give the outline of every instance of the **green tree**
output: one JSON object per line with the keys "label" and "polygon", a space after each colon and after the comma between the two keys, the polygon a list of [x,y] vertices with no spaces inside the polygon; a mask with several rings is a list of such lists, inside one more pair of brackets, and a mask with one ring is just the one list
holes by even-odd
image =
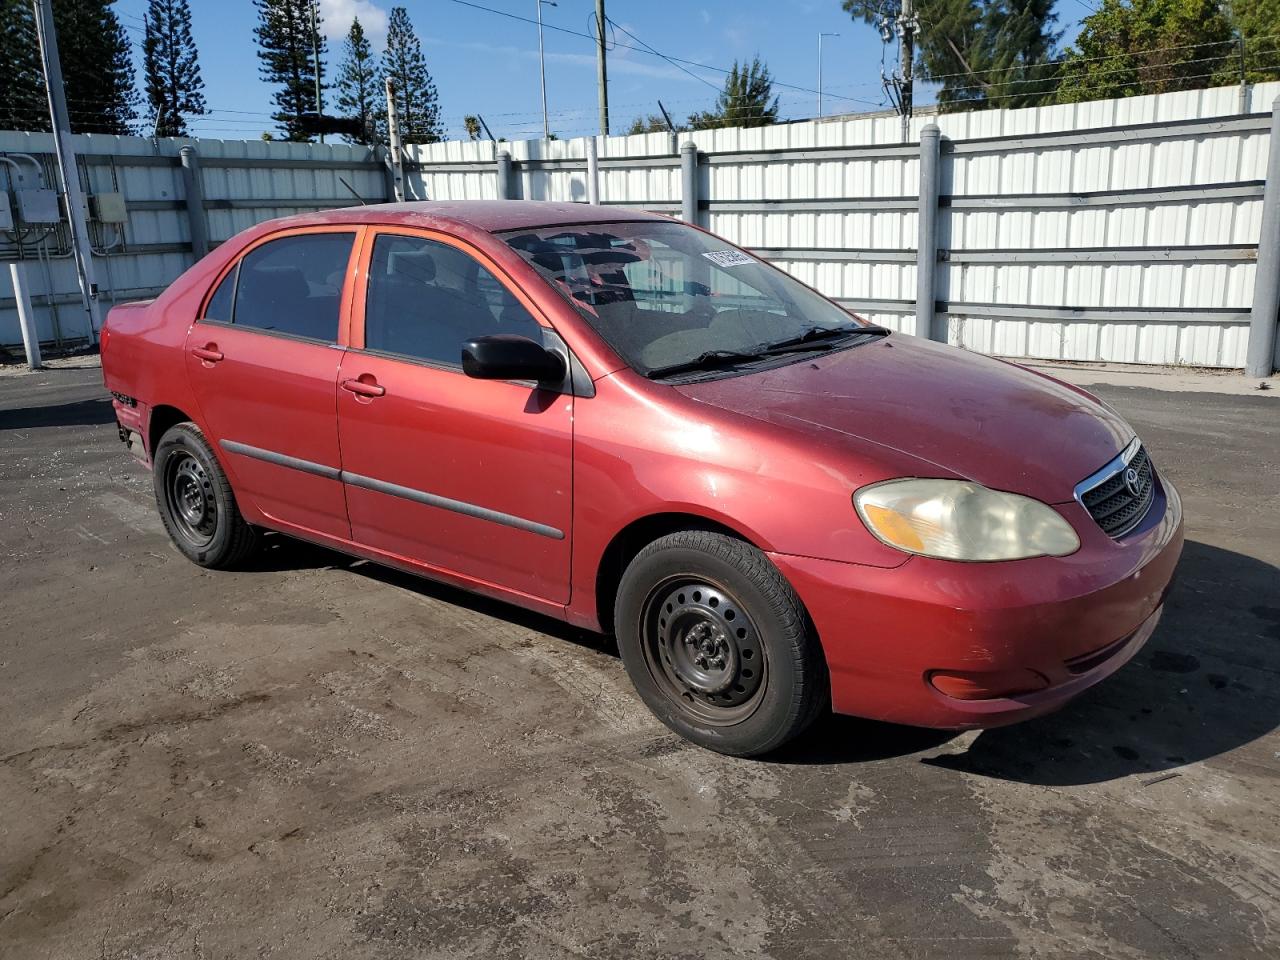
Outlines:
{"label": "green tree", "polygon": [[[920,29],[916,36],[915,80],[934,80],[941,85],[936,98],[943,109],[1028,106],[1051,100],[1057,83],[1056,48],[1061,35],[1055,28],[1054,0],[916,0],[915,9]],[[883,19],[891,23],[900,15],[900,0],[842,0],[843,9],[855,19],[877,26]]]}
{"label": "green tree", "polygon": [[385,112],[379,67],[359,19],[355,17],[344,43],[344,58],[338,73],[336,85],[338,108],[344,116],[359,120],[363,135],[351,139],[355,142],[368,144],[376,141],[376,125]]}
{"label": "green tree", "polygon": [[58,0],[54,5],[54,18],[70,122],[73,131],[126,135],[133,131],[139,99],[134,83],[134,74],[128,36],[112,8],[113,0]]}
{"label": "green tree", "polygon": [[440,110],[436,88],[428,70],[421,46],[404,7],[392,7],[389,18],[386,48],[383,54],[383,70],[385,75],[392,80],[401,141],[406,144],[436,142],[442,139],[443,133],[440,120]]}
{"label": "green tree", "polygon": [[191,28],[191,14],[187,0],[150,0],[144,20],[145,30],[143,56],[146,96],[156,121],[155,128],[158,136],[188,136],[186,117],[204,115],[208,109],[202,92],[204,87]]}
{"label": "green tree", "polygon": [[1238,49],[1231,23],[1218,0],[1104,0],[1097,11],[1083,20],[1082,30],[1064,59],[1057,98],[1061,103],[1166,92],[1207,87],[1234,64],[1238,78]]}
{"label": "green tree", "polygon": [[[1236,0],[1227,4],[1228,18],[1244,50],[1246,80],[1251,83],[1271,81],[1280,79],[1280,0]],[[1234,77],[1226,76],[1222,80],[1227,83],[1239,82],[1238,64]],[[1226,69],[1229,73],[1232,65],[1226,64]]]}
{"label": "green tree", "polygon": [[463,119],[464,125],[468,138],[474,142],[480,139],[482,131],[481,124],[478,115],[466,115]]}
{"label": "green tree", "polygon": [[688,127],[695,130],[717,127],[755,127],[776,123],[779,110],[779,99],[773,92],[773,81],[769,70],[756,55],[750,64],[734,62],[713,110],[695,113],[689,117]]}
{"label": "green tree", "polygon": [[33,8],[30,0],[0,0],[0,77],[4,78],[3,91],[0,95],[0,130],[40,131],[49,129],[48,107],[44,92]]}
{"label": "green tree", "polygon": [[263,78],[277,87],[272,99],[277,109],[272,115],[287,141],[308,142],[311,138],[304,116],[318,112],[317,95],[317,67],[313,43],[319,44],[319,81],[323,90],[325,42],[323,36],[315,37],[321,20],[316,14],[314,34],[312,0],[253,0],[259,15],[259,23],[254,32],[259,44],[260,73]]}
{"label": "green tree", "polygon": [[[627,135],[633,135],[660,132],[668,132],[669,128],[666,120],[662,115],[648,114],[650,115],[634,118],[627,131]],[[680,132],[683,128],[677,125],[676,132]]]}

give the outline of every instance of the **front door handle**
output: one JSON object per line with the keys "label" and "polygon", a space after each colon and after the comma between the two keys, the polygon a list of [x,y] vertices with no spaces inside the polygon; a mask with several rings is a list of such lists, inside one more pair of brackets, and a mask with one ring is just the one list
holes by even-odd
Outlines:
{"label": "front door handle", "polygon": [[341,382],[341,388],[362,397],[380,397],[386,394],[385,388],[377,383],[368,375],[364,375],[370,379],[348,379]]}
{"label": "front door handle", "polygon": [[197,347],[192,349],[192,354],[204,362],[211,364],[224,360],[224,354],[218,350],[215,343],[209,343],[202,347]]}

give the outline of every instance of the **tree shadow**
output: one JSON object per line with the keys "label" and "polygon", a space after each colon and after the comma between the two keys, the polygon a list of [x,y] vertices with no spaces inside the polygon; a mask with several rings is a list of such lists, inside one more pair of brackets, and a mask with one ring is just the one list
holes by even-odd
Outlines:
{"label": "tree shadow", "polygon": [[91,399],[55,405],[44,405],[4,410],[0,410],[0,430],[26,429],[89,425],[102,425],[114,423],[116,418],[110,399],[105,396]]}

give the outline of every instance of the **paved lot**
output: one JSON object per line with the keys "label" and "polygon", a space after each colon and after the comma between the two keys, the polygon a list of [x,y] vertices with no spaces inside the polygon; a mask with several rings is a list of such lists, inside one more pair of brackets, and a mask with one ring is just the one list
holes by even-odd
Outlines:
{"label": "paved lot", "polygon": [[1131,665],[1060,714],[1013,728],[961,737],[833,718],[773,763],[730,760],[687,746],[646,714],[607,642],[522,612],[278,538],[253,571],[204,573],[171,550],[154,513],[149,481],[119,446],[94,368],[0,377],[0,955],[17,958],[718,957],[1280,957],[1280,407],[1268,399],[1098,387],[1137,427],[1185,497],[1190,536],[1179,582],[1159,634]]}

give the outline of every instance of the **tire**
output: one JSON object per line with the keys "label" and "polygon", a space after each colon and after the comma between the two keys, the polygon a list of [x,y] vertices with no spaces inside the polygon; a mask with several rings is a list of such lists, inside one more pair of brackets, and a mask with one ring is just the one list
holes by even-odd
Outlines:
{"label": "tire", "polygon": [[169,429],[161,438],[153,455],[153,483],[160,516],[173,543],[188,559],[201,566],[213,569],[230,569],[241,565],[257,546],[257,531],[243,519],[228,480],[203,433],[193,422],[183,422]]}
{"label": "tire", "polygon": [[659,719],[686,739],[722,754],[755,757],[775,750],[803,732],[830,702],[826,662],[807,613],[788,582],[761,551],[738,539],[706,531],[681,531],[664,536],[642,549],[626,568],[617,591],[616,633],[623,662],[640,696]]}

